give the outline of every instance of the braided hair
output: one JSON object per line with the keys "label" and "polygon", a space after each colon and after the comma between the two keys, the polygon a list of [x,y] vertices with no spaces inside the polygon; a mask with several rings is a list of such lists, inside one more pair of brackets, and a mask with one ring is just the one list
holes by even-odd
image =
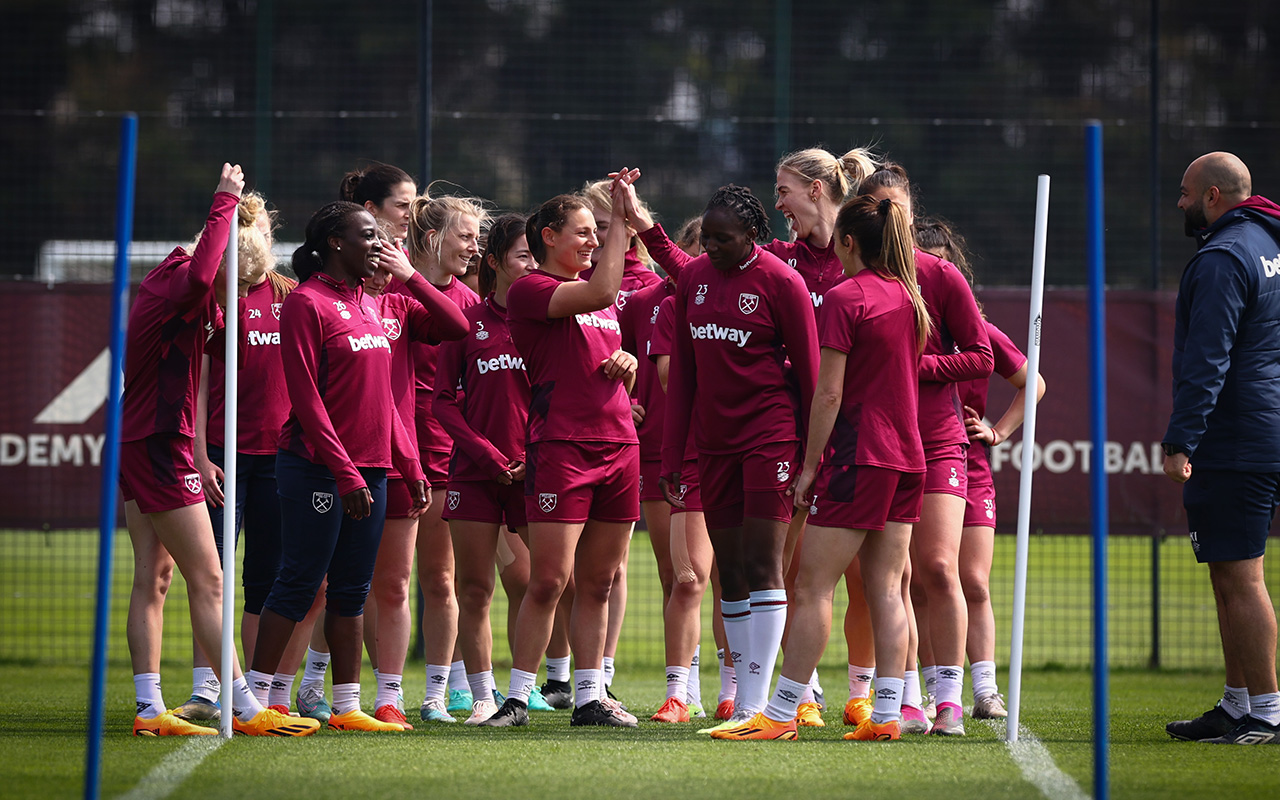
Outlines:
{"label": "braided hair", "polygon": [[771,231],[768,220],[768,216],[762,203],[748,188],[731,183],[718,189],[709,201],[704,211],[704,215],[713,208],[725,208],[735,215],[743,224],[746,229],[754,228],[756,232],[756,241],[768,241],[771,237]]}
{"label": "braided hair", "polygon": [[292,268],[301,283],[323,269],[325,260],[330,252],[329,237],[340,236],[345,230],[349,219],[352,215],[364,212],[363,207],[354,203],[345,201],[335,201],[326,205],[314,213],[308,222],[305,231],[305,242],[294,251],[291,261]]}

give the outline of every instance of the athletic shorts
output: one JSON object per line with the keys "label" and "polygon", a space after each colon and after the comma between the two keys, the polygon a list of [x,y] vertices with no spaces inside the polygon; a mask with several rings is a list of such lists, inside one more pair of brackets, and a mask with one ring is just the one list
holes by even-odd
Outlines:
{"label": "athletic shorts", "polygon": [[421,465],[427,484],[434,490],[442,491],[447,488],[451,453],[447,451],[420,449],[419,452]]}
{"label": "athletic shorts", "polygon": [[661,461],[647,461],[641,460],[640,465],[639,490],[641,502],[656,501],[665,501],[659,486],[659,478],[661,474]]}
{"label": "athletic shorts", "polygon": [[[386,513],[386,519],[407,519],[413,507],[413,503],[407,482],[397,474],[393,475],[389,474],[386,483],[387,508]],[[434,498],[432,502],[438,502],[438,498]]]}
{"label": "athletic shorts", "polygon": [[815,498],[809,509],[808,523],[817,526],[855,530],[883,530],[887,522],[914,523],[919,520],[923,499],[924,473],[912,473],[866,465],[823,465],[818,472],[814,486]]}
{"label": "athletic shorts", "polygon": [[801,466],[799,441],[764,444],[745,452],[726,454],[698,453],[698,469],[703,510],[709,530],[722,530],[741,526],[745,518],[778,520],[789,523],[793,509],[792,498],[785,493]]}
{"label": "athletic shorts", "polygon": [[205,502],[201,476],[194,466],[194,440],[181,435],[155,434],[144,439],[122,443],[120,454],[120,487],[125,501],[136,501],[142,513],[159,513]]}
{"label": "athletic shorts", "polygon": [[1254,559],[1264,555],[1267,539],[1280,497],[1280,473],[1260,473],[1196,468],[1183,487],[1183,500],[1187,515],[1191,543],[1198,562],[1203,563]]}
{"label": "athletic shorts", "polygon": [[690,512],[703,513],[703,506],[697,460],[690,459],[685,461],[682,467],[679,487],[675,490],[676,496],[685,503],[685,508],[671,507],[671,513],[676,514]]}
{"label": "athletic shorts", "polygon": [[963,498],[967,497],[967,457],[965,445],[947,445],[925,451],[926,469],[924,487],[924,494],[950,494]]}
{"label": "athletic shorts", "polygon": [[506,486],[494,481],[455,481],[449,484],[448,490],[436,501],[443,502],[442,518],[446,520],[472,521],[506,526],[512,532],[527,524],[524,481],[517,481]]}
{"label": "athletic shorts", "polygon": [[606,522],[632,523],[640,518],[638,444],[630,443],[555,440],[528,444],[526,459],[525,502],[528,522],[584,523],[589,519]]}
{"label": "athletic shorts", "polygon": [[965,527],[984,527],[995,528],[997,520],[996,512],[995,491],[993,484],[976,484],[969,483],[963,525]]}

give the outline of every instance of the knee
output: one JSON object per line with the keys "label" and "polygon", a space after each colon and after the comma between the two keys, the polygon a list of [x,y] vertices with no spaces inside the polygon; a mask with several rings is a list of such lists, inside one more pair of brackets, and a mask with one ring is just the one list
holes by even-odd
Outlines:
{"label": "knee", "polygon": [[[954,589],[959,581],[957,565],[954,559],[943,556],[932,556],[915,563],[916,569],[917,582],[925,592],[948,592]],[[915,588],[913,583],[913,598]]]}
{"label": "knee", "polygon": [[486,611],[490,604],[494,588],[493,582],[460,577],[458,583],[458,599],[461,607],[481,612]]}
{"label": "knee", "polygon": [[744,579],[749,591],[771,588],[779,588],[783,586],[783,577],[780,565],[757,563],[751,563],[746,566]]}
{"label": "knee", "polygon": [[601,576],[578,576],[576,582],[576,592],[575,597],[588,603],[607,604],[611,595],[615,580],[616,574]]}
{"label": "knee", "polygon": [[980,572],[970,572],[961,575],[961,585],[967,604],[978,605],[986,604],[990,602],[988,576]]}
{"label": "knee", "polygon": [[525,592],[525,601],[541,606],[554,606],[560,598],[566,587],[567,580],[562,575],[549,575],[532,576]]}
{"label": "knee", "polygon": [[428,574],[420,574],[419,579],[424,598],[428,602],[433,602],[440,605],[448,604],[454,601],[454,586],[452,574],[447,571],[435,571]]}
{"label": "knee", "polygon": [[385,608],[392,608],[407,605],[409,596],[407,580],[393,579],[391,580],[374,580],[371,590],[378,605]]}

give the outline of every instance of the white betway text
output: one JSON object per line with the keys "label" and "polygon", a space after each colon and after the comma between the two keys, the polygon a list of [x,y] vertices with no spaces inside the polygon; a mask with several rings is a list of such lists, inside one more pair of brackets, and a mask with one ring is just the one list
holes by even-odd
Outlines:
{"label": "white betway text", "polygon": [[753,332],[738,329],[720,326],[714,323],[710,323],[700,326],[689,324],[692,339],[721,340],[731,342],[741,349],[748,341]]}
{"label": "white betway text", "polygon": [[507,354],[503,354],[499,356],[487,359],[477,359],[476,362],[479,373],[483,375],[493,371],[502,370],[525,370],[525,365],[522,357],[514,356]]}

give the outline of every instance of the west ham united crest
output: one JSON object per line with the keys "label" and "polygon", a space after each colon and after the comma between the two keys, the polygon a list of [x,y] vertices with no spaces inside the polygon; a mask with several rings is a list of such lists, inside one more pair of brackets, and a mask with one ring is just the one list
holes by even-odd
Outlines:
{"label": "west ham united crest", "polygon": [[319,513],[323,514],[328,512],[333,506],[333,496],[331,493],[313,492],[313,507]]}
{"label": "west ham united crest", "polygon": [[272,313],[275,319],[279,321],[282,303],[273,303],[271,307]]}
{"label": "west ham united crest", "polygon": [[399,319],[391,318],[382,318],[381,323],[385,333],[390,340],[398,340],[402,332],[401,323]]}
{"label": "west ham united crest", "polygon": [[757,310],[759,302],[759,295],[748,293],[741,293],[739,297],[739,308],[742,313],[748,315],[752,314]]}
{"label": "west ham united crest", "polygon": [[451,511],[457,510],[460,500],[460,496],[458,491],[447,491],[447,508]]}
{"label": "west ham united crest", "polygon": [[556,493],[540,493],[538,497],[539,508],[544,513],[549,513],[556,508],[558,498]]}
{"label": "west ham united crest", "polygon": [[202,482],[199,473],[184,475],[184,483],[187,490],[193,494],[199,494],[202,489]]}

